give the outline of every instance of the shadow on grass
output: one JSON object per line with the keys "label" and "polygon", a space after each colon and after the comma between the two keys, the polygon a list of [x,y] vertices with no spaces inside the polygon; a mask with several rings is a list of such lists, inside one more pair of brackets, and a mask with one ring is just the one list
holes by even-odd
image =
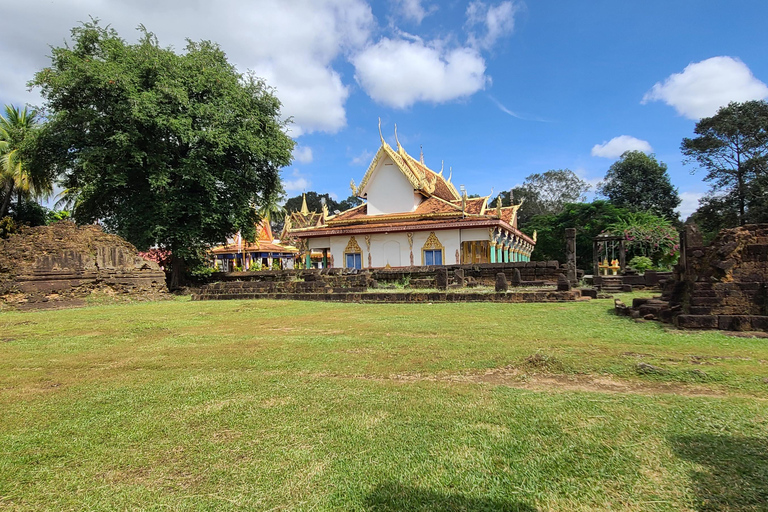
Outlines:
{"label": "shadow on grass", "polygon": [[694,471],[692,475],[695,494],[694,509],[701,511],[736,511],[740,512],[768,510],[768,439],[749,437],[706,435],[680,436],[671,438],[671,443],[677,454],[683,458],[705,466],[702,470]]}
{"label": "shadow on grass", "polygon": [[391,482],[378,485],[365,499],[366,510],[373,512],[416,511],[423,512],[447,512],[451,511],[462,512],[537,512],[536,508],[522,502],[482,498],[467,497],[460,494],[449,494],[432,491]]}

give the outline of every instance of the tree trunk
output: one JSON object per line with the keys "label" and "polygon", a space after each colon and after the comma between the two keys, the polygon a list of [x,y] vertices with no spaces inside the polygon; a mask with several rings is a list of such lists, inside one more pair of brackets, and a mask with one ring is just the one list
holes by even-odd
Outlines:
{"label": "tree trunk", "polygon": [[6,185],[4,193],[2,205],[0,205],[0,219],[6,216],[12,193],[13,185],[13,181],[9,179],[9,183]]}
{"label": "tree trunk", "polygon": [[744,177],[744,172],[742,168],[740,152],[737,156],[737,167],[738,189],[739,215],[739,220],[738,218],[739,225],[745,225],[745,200]]}
{"label": "tree trunk", "polygon": [[183,276],[186,265],[184,259],[172,254],[171,259],[171,269],[168,281],[168,288],[172,291],[181,287],[183,283]]}

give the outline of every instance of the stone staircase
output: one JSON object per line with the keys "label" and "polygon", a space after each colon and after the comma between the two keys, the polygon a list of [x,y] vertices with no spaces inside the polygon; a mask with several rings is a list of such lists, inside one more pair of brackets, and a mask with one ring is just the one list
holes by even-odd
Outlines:
{"label": "stone staircase", "polygon": [[600,288],[601,292],[608,294],[622,292],[624,287],[622,280],[622,276],[601,276],[601,283]]}

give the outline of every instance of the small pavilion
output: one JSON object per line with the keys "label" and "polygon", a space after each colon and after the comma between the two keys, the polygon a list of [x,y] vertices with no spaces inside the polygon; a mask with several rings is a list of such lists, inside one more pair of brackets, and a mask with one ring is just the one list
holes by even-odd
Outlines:
{"label": "small pavilion", "polygon": [[244,241],[239,233],[226,244],[213,248],[210,252],[217,269],[227,272],[232,271],[236,268],[244,270],[252,270],[255,265],[263,269],[272,269],[275,265],[281,268],[293,268],[295,258],[299,251],[294,247],[282,244],[274,238],[268,219],[263,219],[258,227],[258,236],[254,242]]}

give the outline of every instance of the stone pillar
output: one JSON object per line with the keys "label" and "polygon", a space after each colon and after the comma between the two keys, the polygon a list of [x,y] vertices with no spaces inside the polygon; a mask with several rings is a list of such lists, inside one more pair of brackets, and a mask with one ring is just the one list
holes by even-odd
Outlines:
{"label": "stone pillar", "polygon": [[444,267],[439,267],[436,271],[436,285],[437,289],[442,290],[446,290],[448,285],[448,273],[447,268],[443,266]]}
{"label": "stone pillar", "polygon": [[508,292],[508,285],[507,281],[506,276],[503,272],[496,273],[495,290],[497,292]]}
{"label": "stone pillar", "polygon": [[597,240],[593,240],[593,276],[599,276],[600,253],[599,252],[599,243]]}
{"label": "stone pillar", "polygon": [[574,287],[577,283],[576,260],[576,228],[568,228],[565,230],[566,244],[566,264],[567,274],[566,276],[569,283]]}
{"label": "stone pillar", "polygon": [[511,285],[514,286],[519,286],[522,284],[522,280],[520,270],[517,268],[515,268],[511,279]]}

